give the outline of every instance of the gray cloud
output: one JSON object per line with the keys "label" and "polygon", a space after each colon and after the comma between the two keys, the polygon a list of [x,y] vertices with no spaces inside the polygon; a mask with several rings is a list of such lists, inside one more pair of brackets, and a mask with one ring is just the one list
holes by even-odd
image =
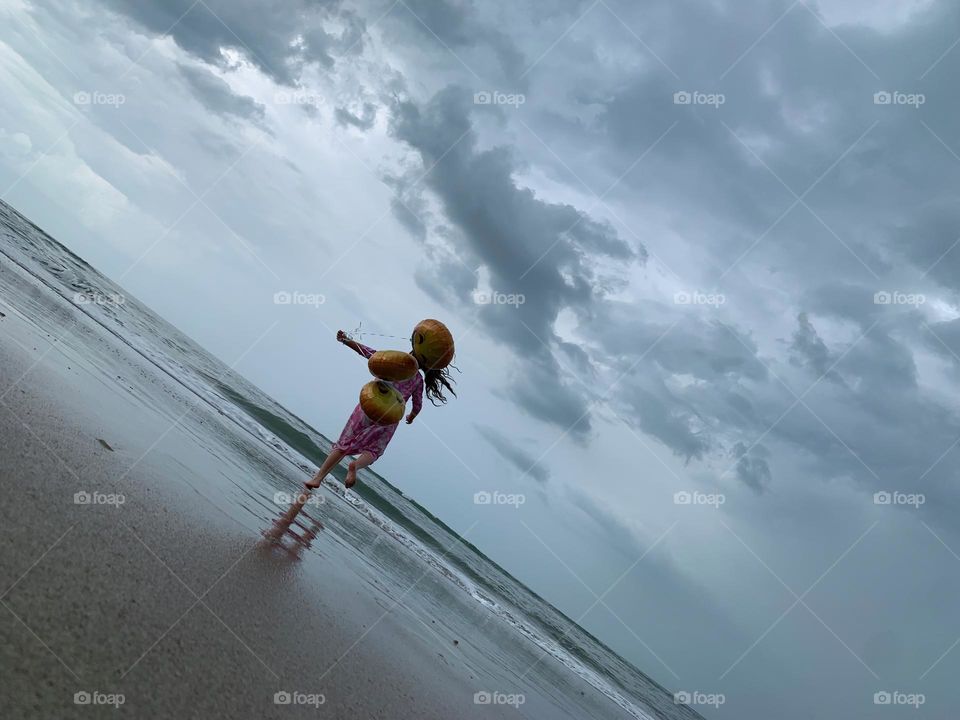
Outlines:
{"label": "gray cloud", "polygon": [[768,451],[760,444],[749,449],[743,442],[738,442],[733,449],[733,456],[737,458],[736,470],[738,478],[754,491],[758,493],[764,492],[772,478],[770,469],[766,459],[769,455]]}
{"label": "gray cloud", "polygon": [[830,369],[835,361],[810,321],[807,313],[800,313],[797,318],[799,327],[795,332],[790,348],[795,354],[793,362],[808,366],[819,376],[835,380],[840,378]]}
{"label": "gray cloud", "polygon": [[529,476],[542,484],[549,479],[549,470],[542,464],[542,459],[538,460],[534,455],[521,448],[506,436],[495,429],[485,425],[474,423],[474,426],[480,434],[501,456],[512,464],[525,476]]}
{"label": "gray cloud", "polygon": [[582,439],[590,429],[589,412],[581,390],[575,385],[564,382],[552,352],[558,341],[553,325],[563,309],[585,312],[603,295],[602,285],[608,280],[595,261],[603,256],[623,262],[643,261],[646,250],[626,244],[609,225],[595,220],[571,206],[545,202],[515,182],[516,162],[505,147],[479,150],[469,111],[469,93],[452,86],[438,93],[422,108],[410,100],[397,105],[392,125],[394,135],[419,153],[423,167],[429,171],[423,183],[441,200],[445,214],[459,231],[448,238],[459,244],[451,252],[466,266],[482,266],[488,270],[494,292],[523,296],[525,301],[517,306],[490,304],[479,307],[480,320],[486,329],[525,358],[510,393],[534,417],[557,424]]}
{"label": "gray cloud", "polygon": [[345,108],[339,107],[335,109],[335,116],[338,123],[343,126],[351,126],[361,130],[369,130],[374,124],[376,120],[377,110],[375,105],[368,102],[364,102],[358,115]]}
{"label": "gray cloud", "polygon": [[[365,24],[354,12],[342,8],[342,0],[210,0],[200,4],[187,0],[168,0],[164,2],[141,2],[137,0],[108,0],[110,7],[131,17],[151,32],[163,35],[169,34],[182,48],[211,64],[222,65],[226,62],[222,52],[224,48],[235,50],[278,82],[289,85],[296,84],[305,66],[314,63],[326,68],[333,66],[335,54],[360,51]],[[332,17],[344,24],[341,33],[335,36],[324,29],[324,21]]]}
{"label": "gray cloud", "polygon": [[181,74],[188,82],[196,96],[208,107],[215,112],[222,115],[234,115],[255,122],[263,120],[265,107],[251,98],[235,94],[226,82],[206,69],[182,65],[179,68]]}
{"label": "gray cloud", "polygon": [[451,2],[447,0],[405,0],[395,13],[391,13],[391,18],[402,23],[406,33],[421,47],[431,48],[434,52],[449,61],[451,52],[455,55],[454,62],[462,63],[469,74],[475,74],[474,67],[490,70],[490,64],[484,55],[491,54],[499,67],[501,77],[515,82],[519,81],[524,69],[525,57],[508,33],[502,32],[493,22],[482,17],[484,7],[482,3],[464,2]]}

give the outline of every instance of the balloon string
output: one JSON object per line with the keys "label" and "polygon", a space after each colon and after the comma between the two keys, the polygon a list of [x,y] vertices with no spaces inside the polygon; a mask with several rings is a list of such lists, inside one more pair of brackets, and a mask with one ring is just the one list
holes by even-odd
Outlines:
{"label": "balloon string", "polygon": [[366,331],[362,331],[362,323],[360,323],[356,329],[346,333],[351,339],[361,341],[364,335],[401,339],[410,339],[399,336],[377,333]]}

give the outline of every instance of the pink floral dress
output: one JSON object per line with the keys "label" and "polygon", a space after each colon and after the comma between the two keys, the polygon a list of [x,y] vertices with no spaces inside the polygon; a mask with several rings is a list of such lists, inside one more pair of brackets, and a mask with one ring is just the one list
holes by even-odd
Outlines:
{"label": "pink floral dress", "polygon": [[[400,423],[385,425],[377,425],[370,421],[358,403],[339,436],[339,440],[332,447],[348,455],[356,455],[366,451],[371,454],[375,460],[381,456]],[[422,410],[423,392],[424,388],[422,374],[418,371],[413,377],[405,381],[392,383],[406,400],[413,398],[412,411],[416,415]],[[364,357],[368,358],[375,352],[374,348],[357,343]]]}

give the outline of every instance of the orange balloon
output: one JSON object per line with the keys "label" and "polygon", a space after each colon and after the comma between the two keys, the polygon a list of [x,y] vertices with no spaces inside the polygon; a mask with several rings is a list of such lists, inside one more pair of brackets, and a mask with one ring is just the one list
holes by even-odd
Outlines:
{"label": "orange balloon", "polygon": [[415,327],[411,338],[413,347],[413,352],[421,369],[442,369],[452,362],[455,351],[454,340],[449,330],[442,322],[432,319],[425,319]]}
{"label": "orange balloon", "polygon": [[367,417],[377,425],[391,425],[399,423],[403,419],[405,408],[405,402],[401,393],[394,387],[388,383],[381,380],[373,380],[362,387],[360,394],[360,406]]}
{"label": "orange balloon", "polygon": [[407,352],[392,350],[376,351],[368,360],[368,368],[373,376],[381,379],[394,382],[408,380],[418,371],[418,364],[414,357]]}

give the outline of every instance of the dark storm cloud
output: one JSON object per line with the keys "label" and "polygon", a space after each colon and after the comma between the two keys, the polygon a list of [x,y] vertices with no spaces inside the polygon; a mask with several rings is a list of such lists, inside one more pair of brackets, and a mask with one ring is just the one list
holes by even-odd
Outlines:
{"label": "dark storm cloud", "polygon": [[766,458],[769,454],[763,446],[759,444],[749,449],[744,443],[738,442],[733,449],[733,456],[737,458],[736,470],[738,478],[757,493],[762,493],[771,482],[771,473]]}
{"label": "dark storm cloud", "polygon": [[824,283],[819,282],[803,292],[797,302],[811,313],[853,321],[864,328],[874,321],[879,319],[885,308],[874,302],[874,295],[878,291],[875,285],[858,285],[840,279]]}
{"label": "dark storm cloud", "polygon": [[[421,263],[415,271],[415,281],[421,290],[442,304],[456,305],[472,292],[476,284],[476,273],[463,263],[461,259],[447,249],[427,246],[423,251],[423,258],[429,262]],[[401,217],[409,214],[407,207],[394,205],[394,211]]]}
{"label": "dark storm cloud", "polygon": [[541,464],[537,457],[518,446],[514,442],[497,430],[474,422],[474,426],[483,438],[505,459],[515,466],[520,472],[521,476],[528,476],[539,482],[544,483],[549,479],[549,470]]}
{"label": "dark storm cloud", "polygon": [[[457,55],[456,61],[463,62],[467,71],[472,74],[474,65],[486,71],[490,64],[474,58],[474,51],[481,53],[488,52],[493,55],[503,77],[517,80],[524,70],[525,58],[510,36],[483,19],[480,12],[481,8],[470,2],[452,2],[448,0],[404,0],[389,17],[403,23],[419,44],[445,56],[452,52]],[[468,60],[463,60],[460,55],[469,55]]]}
{"label": "dark storm cloud", "polygon": [[[613,379],[606,398],[622,422],[657,438],[685,460],[700,459],[722,448],[724,439],[753,425],[755,420],[751,387],[766,385],[768,378],[764,365],[757,360],[755,344],[739,330],[719,320],[699,317],[687,306],[670,307],[652,302],[628,304],[608,301],[599,306],[595,321],[584,328],[587,338],[601,349],[606,360],[614,366]],[[674,378],[687,378],[678,383]]]}
{"label": "dark storm cloud", "polygon": [[[365,24],[354,12],[342,8],[342,0],[210,0],[198,4],[190,0],[167,0],[160,2],[133,0],[107,0],[110,7],[129,16],[153,33],[170,36],[183,48],[206,62],[219,65],[224,64],[223,49],[231,49],[240,53],[279,83],[291,85],[296,83],[305,65],[315,63],[327,68],[333,65],[335,54],[360,52]],[[342,26],[337,34],[328,33],[323,22],[331,18],[338,20]]]}
{"label": "dark storm cloud", "polygon": [[538,356],[525,359],[512,378],[506,392],[497,394],[515,402],[531,417],[556,425],[562,430],[561,440],[567,434],[580,443],[585,442],[591,429],[590,415],[593,408],[587,401],[583,388],[568,379],[562,369],[549,352],[543,352]]}
{"label": "dark storm cloud", "polygon": [[640,302],[628,303],[610,301],[599,307],[596,319],[588,329],[591,337],[597,339],[611,356],[618,357],[625,363],[634,358],[647,357],[670,374],[690,375],[698,379],[713,381],[720,376],[729,375],[760,379],[766,375],[764,368],[755,361],[756,347],[752,340],[740,330],[708,315],[709,309],[703,316],[683,305],[672,307],[653,302]]}
{"label": "dark storm cloud", "polygon": [[936,353],[952,364],[960,365],[960,319],[950,320],[951,321],[933,322],[925,326],[926,331],[923,336],[924,343],[930,350]]}
{"label": "dark storm cloud", "polygon": [[573,206],[546,202],[515,182],[516,158],[504,147],[479,150],[470,115],[470,93],[452,86],[440,92],[422,107],[410,101],[397,104],[392,122],[393,134],[418,152],[427,174],[422,183],[438,197],[448,218],[458,231],[449,238],[456,244],[450,251],[466,266],[487,268],[494,293],[523,297],[523,302],[511,304],[481,303],[478,307],[480,321],[488,331],[525,358],[509,393],[531,415],[557,425],[582,439],[590,429],[589,411],[583,392],[575,383],[566,383],[552,352],[559,342],[553,326],[561,310],[585,311],[602,297],[607,280],[596,264],[603,257],[625,263],[644,259],[644,249],[630,247],[608,224],[596,221]]}
{"label": "dark storm cloud", "polygon": [[[756,493],[772,486],[780,453],[797,454],[824,478],[851,478],[871,488],[896,482],[909,487],[949,445],[958,422],[938,399],[919,391],[913,344],[921,340],[922,312],[875,304],[874,293],[886,290],[923,291],[956,286],[960,216],[951,197],[960,162],[941,143],[960,149],[960,131],[944,117],[959,104],[947,84],[960,67],[960,52],[947,55],[922,81],[921,76],[953,41],[942,27],[956,24],[960,10],[942,2],[892,34],[857,27],[841,30],[846,48],[808,8],[786,2],[754,2],[735,16],[715,5],[658,2],[654,8],[618,3],[613,8],[648,37],[685,37],[684,43],[649,41],[675,75],[635,47],[644,61],[633,74],[597,75],[592,66],[570,72],[566,97],[580,111],[597,110],[595,122],[560,122],[543,97],[537,130],[550,129],[547,140],[565,159],[585,144],[594,151],[572,170],[578,175],[619,177],[640,155],[647,154],[610,196],[673,210],[679,233],[710,257],[704,273],[730,295],[730,306],[771,290],[755,285],[758,271],[771,274],[794,299],[784,355],[762,358],[749,330],[724,312],[716,318],[669,308],[611,302],[589,261],[602,255],[628,262],[618,235],[594,221],[564,235],[556,230],[578,210],[546,204],[511,181],[519,162],[505,147],[477,150],[466,102],[450,88],[422,106],[409,102],[399,107],[393,125],[395,135],[419,152],[424,169],[441,160],[424,184],[441,200],[445,214],[462,233],[452,244],[474,266],[489,266],[494,290],[526,293],[528,303],[518,308],[482,307],[481,323],[526,359],[509,392],[528,413],[565,429],[579,418],[587,430],[604,383],[594,393],[571,376],[591,377],[599,366],[612,368],[608,382],[625,373],[605,402],[629,425],[657,438],[686,460],[715,458]],[[571,310],[588,345],[572,356],[555,334],[560,311]],[[928,93],[922,109],[874,104],[874,92],[899,89]],[[818,316],[851,321],[866,338],[831,339],[818,332]],[[674,104],[675,91],[724,92],[726,102],[719,108]],[[546,56],[534,74],[569,69],[563,52]],[[770,37],[736,60],[783,15]],[[461,277],[448,299],[462,294],[470,279]],[[424,271],[431,284],[444,282],[444,273]],[[800,404],[795,398],[816,383]]]}
{"label": "dark storm cloud", "polygon": [[[959,137],[955,124],[940,120],[959,103],[948,84],[960,66],[959,54],[949,53],[924,79],[920,77],[954,41],[941,28],[958,24],[958,8],[941,2],[913,24],[888,35],[863,28],[845,28],[839,33],[851,49],[846,48],[802,3],[744,3],[743,12],[727,13],[719,4],[656,3],[656,12],[646,5],[617,3],[624,21],[654,37],[684,37],[686,41],[657,45],[655,49],[679,78],[658,63],[647,63],[629,78],[587,76],[575,97],[583,112],[599,106],[599,122],[554,127],[564,134],[564,147],[587,143],[614,173],[648,150],[661,134],[677,123],[615,191],[626,201],[641,192],[644,202],[675,209],[682,230],[714,256],[708,275],[716,281],[747,252],[739,271],[764,263],[804,282],[824,270],[869,282],[893,268],[891,255],[915,257],[918,267],[930,267],[960,235],[950,192],[943,180],[956,172],[959,163],[923,123],[957,153]],[[928,94],[921,109],[873,104],[874,92],[897,89]],[[725,103],[719,108],[674,104],[673,93],[685,90],[724,93]],[[950,284],[960,253],[950,253],[936,270]],[[824,175],[803,202],[778,221],[792,203]],[[769,36],[736,63],[737,57],[769,29]],[[592,169],[573,164],[574,171],[584,175]],[[728,284],[739,280],[740,272],[724,277]],[[551,55],[542,63],[547,66],[559,57]]]}
{"label": "dark storm cloud", "polygon": [[798,328],[794,333],[792,343],[790,347],[794,354],[793,362],[810,367],[819,376],[835,380],[839,377],[830,369],[835,361],[806,314],[801,312],[798,316]]}
{"label": "dark storm cloud", "polygon": [[179,69],[182,76],[188,81],[194,93],[208,108],[221,115],[232,115],[255,122],[263,119],[265,107],[251,98],[235,94],[226,82],[212,73],[208,70],[185,65],[181,65]]}
{"label": "dark storm cloud", "polygon": [[337,123],[343,126],[351,126],[361,130],[368,130],[373,127],[376,120],[377,110],[375,105],[368,102],[364,102],[358,114],[350,111],[347,108],[339,107],[335,109],[335,116]]}
{"label": "dark storm cloud", "polygon": [[894,229],[892,233],[896,243],[908,260],[920,268],[933,279],[945,286],[960,291],[960,206],[952,196],[924,209],[924,213],[903,227]]}

